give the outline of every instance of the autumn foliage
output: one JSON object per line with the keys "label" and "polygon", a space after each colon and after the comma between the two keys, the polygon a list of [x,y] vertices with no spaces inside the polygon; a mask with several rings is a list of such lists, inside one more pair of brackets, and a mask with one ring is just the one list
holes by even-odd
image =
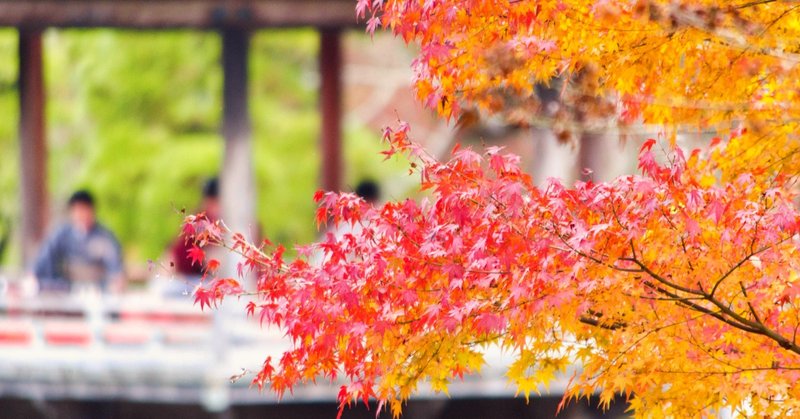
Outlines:
{"label": "autumn foliage", "polygon": [[[411,139],[408,125],[386,128],[387,154],[408,157],[411,171],[419,175],[424,198],[373,206],[349,193],[319,192],[317,223],[349,226],[345,235],[328,234],[316,243],[298,247],[299,258],[286,259],[280,246],[253,244],[200,215],[188,217],[185,233],[201,247],[211,243],[244,255],[240,270],[256,273],[255,290],[244,290],[237,280],[213,278],[218,262],[210,262],[209,279],[195,294],[200,305],[213,305],[226,295],[252,295],[248,314],[285,332],[293,347],[279,359],[267,359],[253,382],[281,394],[295,386],[320,379],[344,381],[339,402],[374,399],[396,413],[424,380],[444,392],[449,381],[480,370],[485,345],[500,345],[513,356],[507,377],[525,397],[572,365],[581,366],[571,378],[564,401],[598,393],[602,404],[623,393],[637,416],[705,416],[727,406],[744,415],[795,416],[800,408],[800,258],[800,215],[794,202],[797,174],[798,50],[800,23],[794,2],[621,1],[358,0],[357,10],[372,31],[381,26],[422,47],[415,65],[419,99],[448,118],[469,107],[498,115],[537,115],[541,109],[533,85],[561,78],[565,111],[555,116],[581,125],[593,118],[660,125],[664,141],[646,140],[639,153],[639,173],[604,183],[580,182],[569,187],[554,180],[539,188],[519,167],[518,158],[493,147],[480,152],[456,148],[448,161],[437,161]],[[718,133],[705,149],[684,151],[673,143],[674,134],[691,127]]]}

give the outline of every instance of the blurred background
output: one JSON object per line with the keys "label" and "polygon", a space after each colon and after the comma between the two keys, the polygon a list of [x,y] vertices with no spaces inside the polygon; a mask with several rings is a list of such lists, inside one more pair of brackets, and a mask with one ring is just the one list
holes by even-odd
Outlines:
{"label": "blurred background", "polygon": [[[118,236],[132,265],[158,258],[177,234],[183,217],[179,209],[193,210],[199,203],[202,184],[220,171],[224,146],[221,130],[222,98],[221,38],[215,31],[137,31],[114,29],[49,29],[42,33],[45,91],[47,213],[48,226],[63,219],[66,200],[75,189],[86,188],[96,195],[99,218]],[[249,99],[257,199],[256,214],[267,236],[286,243],[309,241],[315,237],[313,193],[320,188],[320,113],[318,109],[319,74],[318,69],[319,35],[311,28],[253,31],[249,59]],[[358,29],[343,33],[344,74],[343,153],[342,187],[351,186],[364,177],[385,181],[404,171],[403,162],[381,162],[380,128],[396,119],[394,110],[414,106],[409,67],[412,52],[390,37],[382,36],[375,44]],[[20,209],[19,155],[18,34],[15,29],[1,29],[0,36],[0,150],[4,158],[0,170],[0,218],[19,227]],[[5,268],[20,267],[20,246],[13,239],[3,247],[2,261]],[[3,224],[3,237],[21,233]]]}
{"label": "blurred background", "polygon": [[[335,417],[336,384],[302,388],[281,402],[248,386],[251,376],[266,356],[279,354],[285,344],[277,332],[260,329],[234,301],[211,313],[192,305],[193,283],[169,267],[169,249],[178,238],[184,211],[201,210],[202,190],[208,180],[221,175],[222,216],[233,229],[259,233],[288,247],[317,238],[312,197],[317,189],[352,191],[363,179],[376,182],[382,200],[415,196],[417,180],[402,160],[382,161],[381,128],[405,119],[412,125],[412,135],[436,155],[444,158],[457,140],[477,146],[501,144],[519,155],[539,183],[552,175],[570,182],[579,178],[603,179],[634,170],[637,141],[619,142],[619,133],[587,130],[566,143],[552,127],[511,123],[499,118],[447,124],[417,102],[411,89],[414,49],[384,33],[369,38],[355,21],[353,0],[250,1],[14,0],[0,2],[0,355],[0,418],[172,418]],[[79,188],[93,193],[98,220],[120,240],[127,291],[110,294],[99,289],[57,293],[41,293],[32,268],[43,242],[70,219],[66,201]],[[424,389],[408,406],[405,418],[480,417],[552,418],[559,400],[558,388],[527,405],[504,381],[502,353],[489,350],[485,373],[454,384],[451,399]],[[581,402],[562,412],[562,417],[622,416],[623,402],[603,413]],[[345,418],[375,417],[361,406],[345,413]],[[558,102],[551,90],[541,88],[542,101]],[[184,291],[165,294],[159,282]]]}

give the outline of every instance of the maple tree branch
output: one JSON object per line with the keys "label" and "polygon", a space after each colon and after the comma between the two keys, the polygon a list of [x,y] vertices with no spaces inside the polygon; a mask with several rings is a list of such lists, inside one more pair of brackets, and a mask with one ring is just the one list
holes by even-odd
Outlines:
{"label": "maple tree branch", "polygon": [[[768,327],[759,321],[748,320],[715,298],[709,293],[699,291],[704,298],[719,309],[724,314],[730,318],[726,318],[718,314],[713,314],[711,310],[690,301],[681,301],[680,303],[688,306],[693,309],[706,313],[726,323],[743,331],[766,336],[776,342],[783,348],[791,351],[800,355],[800,346],[791,341]],[[663,279],[663,278],[653,272],[643,264],[634,258],[631,258],[633,262],[641,266],[646,273],[658,281],[672,288],[682,290],[687,290],[687,288],[679,286]],[[693,294],[698,292],[688,289]]]}
{"label": "maple tree branch", "polygon": [[691,328],[687,330],[690,340],[691,343],[705,353],[708,357],[717,362],[733,369],[732,373],[747,371],[751,369],[755,371],[764,370],[798,370],[800,367],[784,366],[775,361],[773,361],[770,367],[743,367],[736,365],[730,361],[720,357],[712,350],[710,350],[701,344],[700,342],[695,336]]}
{"label": "maple tree branch", "polygon": [[[619,259],[631,262],[639,266],[638,270],[620,267],[610,264],[578,250],[571,246],[561,235],[556,234],[569,249],[577,254],[594,262],[621,272],[643,272],[665,286],[680,291],[696,296],[693,300],[702,300],[709,301],[716,306],[721,305],[703,291],[685,287],[668,280],[653,271],[636,257],[636,251],[631,241],[630,246],[634,257]],[[730,315],[736,313],[726,307],[728,317],[727,317],[693,301],[689,298],[680,295],[646,281],[645,285],[654,290],[673,299],[679,304],[696,311],[713,317],[743,331],[758,334],[765,334],[765,329],[754,324],[748,324],[745,318]],[[601,326],[599,321],[589,318],[580,318],[581,322],[596,326]],[[623,325],[610,325],[617,329]]]}
{"label": "maple tree branch", "polygon": [[598,327],[609,330],[616,330],[621,329],[627,327],[627,324],[622,322],[616,321],[611,324],[609,324],[602,322],[598,319],[590,317],[584,316],[579,317],[579,322],[589,325]]}
{"label": "maple tree branch", "polygon": [[744,284],[740,281],[739,284],[740,288],[750,312],[752,315],[755,321],[760,324],[764,324],[763,323],[756,312],[753,306],[748,297]]}
{"label": "maple tree branch", "polygon": [[[628,293],[624,293],[622,294],[628,297],[654,301],[674,302],[693,301],[703,301],[706,300],[702,297],[673,297],[669,296],[661,297],[636,295]],[[653,283],[646,283],[646,285],[651,286]]]}
{"label": "maple tree branch", "polygon": [[647,281],[645,281],[644,284],[654,290],[675,300],[678,304],[706,315],[711,316],[725,323],[744,331],[752,333],[759,333],[758,329],[747,326],[729,319],[717,312],[697,303],[691,300],[706,300],[705,297],[688,298],[669,291]]}
{"label": "maple tree branch", "polygon": [[743,5],[731,6],[735,9],[743,9],[755,6],[772,3],[773,3],[779,0],[755,0],[747,3],[741,4]]}
{"label": "maple tree branch", "polygon": [[800,367],[787,367],[778,365],[780,366],[756,367],[743,368],[733,367],[737,369],[733,371],[707,370],[653,370],[653,372],[664,374],[691,374],[714,375],[730,375],[741,374],[747,372],[767,371],[786,370],[799,371]]}
{"label": "maple tree branch", "polygon": [[[705,291],[688,288],[667,280],[653,271],[636,257],[636,252],[631,241],[631,247],[634,257],[621,259],[629,261],[641,267],[644,272],[658,282],[672,289],[699,296],[720,309],[724,316],[668,290],[652,285],[650,287],[663,294],[679,300],[679,304],[711,316],[743,331],[767,336],[775,341],[784,348],[800,354],[800,348],[789,340],[768,328],[762,323],[749,320],[743,317]],[[745,262],[741,262],[734,267],[738,268]],[[749,255],[744,261],[749,260]]]}
{"label": "maple tree branch", "polygon": [[768,327],[759,320],[749,320],[739,314],[709,294],[706,295],[707,300],[719,308],[722,312],[740,323],[748,326],[753,329],[758,330],[755,333],[763,335],[771,339],[783,348],[800,355],[800,346],[791,341]]}
{"label": "maple tree branch", "polygon": [[697,290],[680,285],[668,280],[660,275],[651,270],[648,266],[641,262],[638,258],[634,257],[626,258],[620,258],[620,260],[628,261],[633,263],[640,267],[642,271],[657,281],[673,289],[687,293],[692,295],[703,296],[704,294],[701,290]]}
{"label": "maple tree branch", "polygon": [[734,265],[727,271],[716,280],[709,294],[709,296],[713,298],[717,290],[724,280],[728,278],[732,274],[751,258],[764,251],[768,250],[771,246],[765,246],[754,252],[752,250],[749,254]]}

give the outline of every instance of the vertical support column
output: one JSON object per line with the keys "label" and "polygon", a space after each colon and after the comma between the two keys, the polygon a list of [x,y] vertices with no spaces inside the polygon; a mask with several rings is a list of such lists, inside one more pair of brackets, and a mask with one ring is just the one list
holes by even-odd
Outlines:
{"label": "vertical support column", "polygon": [[223,105],[222,133],[224,138],[224,156],[221,179],[222,216],[226,223],[233,231],[242,233],[249,238],[253,238],[257,235],[255,217],[256,197],[252,156],[252,137],[248,103],[248,78],[249,32],[241,29],[226,28],[222,30]]}
{"label": "vertical support column", "polygon": [[321,82],[320,93],[321,123],[321,186],[323,190],[338,191],[341,187],[342,165],[342,130],[341,126],[342,112],[342,98],[341,75],[342,64],[341,51],[341,29],[335,28],[325,28],[320,30],[320,44],[319,69]]}
{"label": "vertical support column", "polygon": [[550,128],[545,128],[535,127],[531,129],[531,135],[534,142],[535,152],[531,168],[531,173],[535,182],[539,186],[545,186],[549,178],[556,178],[560,179],[562,183],[569,185],[573,183],[575,179],[575,169],[577,157],[576,147],[570,144],[565,144],[560,142]]}
{"label": "vertical support column", "polygon": [[[223,109],[222,132],[224,139],[224,149],[223,164],[220,175],[222,208],[222,217],[228,227],[235,232],[242,233],[247,238],[254,240],[258,234],[255,213],[256,194],[252,156],[252,133],[248,102],[249,97],[248,82],[249,48],[250,33],[246,30],[235,28],[225,28],[221,30],[222,44],[223,94]],[[228,388],[215,380],[206,390],[203,402],[207,410],[218,413],[219,417],[224,417],[229,414],[230,404],[230,396]],[[213,324],[215,339],[212,349],[218,365],[223,365],[228,344],[228,337],[225,326],[227,312],[223,307],[215,312]],[[243,259],[231,253],[226,253],[224,257],[224,275],[233,277],[237,275],[237,266]]]}
{"label": "vertical support column", "polygon": [[45,117],[45,98],[43,74],[42,31],[38,29],[19,29],[19,73],[18,77],[19,105],[20,190],[22,259],[25,266],[29,266],[36,254],[37,248],[44,235],[47,221],[46,164]]}
{"label": "vertical support column", "polygon": [[[636,155],[636,146],[632,144],[626,148],[620,141],[620,132],[615,129],[609,129],[601,133],[584,133],[581,137],[578,166],[582,180],[591,180],[595,182],[609,181],[619,176],[631,173],[636,171],[636,165],[628,159],[630,155]],[[591,169],[592,173],[588,175],[583,172],[584,168]]]}
{"label": "vertical support column", "polygon": [[602,134],[590,132],[585,132],[580,135],[577,167],[579,175],[579,179],[585,181],[600,181],[605,180],[605,155],[614,151],[607,149],[603,149],[607,142]]}
{"label": "vertical support column", "polygon": [[[582,180],[591,180],[596,182],[609,181],[617,177],[630,172],[630,168],[636,167],[626,163],[624,156],[626,152],[619,141],[619,132],[612,129],[606,132],[600,133],[584,133],[580,139],[580,148],[578,162],[578,170],[580,171]],[[582,170],[587,168],[591,170],[592,174],[587,174]]]}
{"label": "vertical support column", "polygon": [[[532,127],[531,132],[534,143],[535,154],[530,171],[537,185],[545,186],[549,178],[558,178],[565,184],[572,184],[575,179],[575,167],[577,156],[576,149],[573,145],[560,142],[551,127]],[[543,106],[545,118],[554,118],[558,109],[561,105],[561,87],[563,82],[562,78],[554,78],[548,86],[541,84],[536,85],[535,90],[537,95]]]}

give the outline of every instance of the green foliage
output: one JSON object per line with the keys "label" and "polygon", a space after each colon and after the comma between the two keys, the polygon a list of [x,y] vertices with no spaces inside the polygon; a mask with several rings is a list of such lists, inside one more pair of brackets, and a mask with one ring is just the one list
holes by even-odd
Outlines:
{"label": "green foliage", "polygon": [[49,100],[48,117],[50,186],[57,207],[72,190],[84,186],[97,194],[100,219],[119,235],[129,256],[140,259],[158,257],[164,248],[175,236],[181,217],[176,208],[195,206],[202,179],[216,173],[222,148],[218,132],[220,108],[221,72],[218,65],[220,42],[212,33],[184,32],[131,32],[108,30],[48,31],[45,43]]}
{"label": "green foliage", "polygon": [[18,192],[18,149],[16,140],[17,134],[18,108],[16,86],[18,62],[17,57],[17,35],[15,31],[3,28],[0,32],[0,265],[10,259],[7,245],[12,233],[9,223],[2,221],[16,218],[18,210],[17,200]]}
{"label": "green foliage", "polygon": [[[97,195],[100,219],[120,236],[130,262],[159,257],[176,236],[182,219],[179,209],[196,210],[203,180],[218,173],[223,149],[220,134],[222,72],[219,63],[221,43],[217,33],[186,31],[138,32],[103,29],[89,30],[49,30],[44,37],[48,102],[49,184],[55,216],[60,215],[65,198],[77,187],[86,187]],[[259,31],[252,37],[250,70],[252,119],[259,220],[266,234],[286,243],[310,241],[316,233],[312,222],[315,206],[311,198],[318,185],[319,155],[318,151],[317,64],[318,37],[313,30]],[[5,116],[0,119],[0,213],[17,217],[18,176],[16,142],[17,109],[16,82],[16,32],[10,30],[0,32],[0,113]],[[355,163],[345,167],[349,186],[362,177],[385,178],[396,166],[371,164],[380,148],[378,132],[347,126],[345,155]],[[363,154],[370,159],[354,157]]]}

